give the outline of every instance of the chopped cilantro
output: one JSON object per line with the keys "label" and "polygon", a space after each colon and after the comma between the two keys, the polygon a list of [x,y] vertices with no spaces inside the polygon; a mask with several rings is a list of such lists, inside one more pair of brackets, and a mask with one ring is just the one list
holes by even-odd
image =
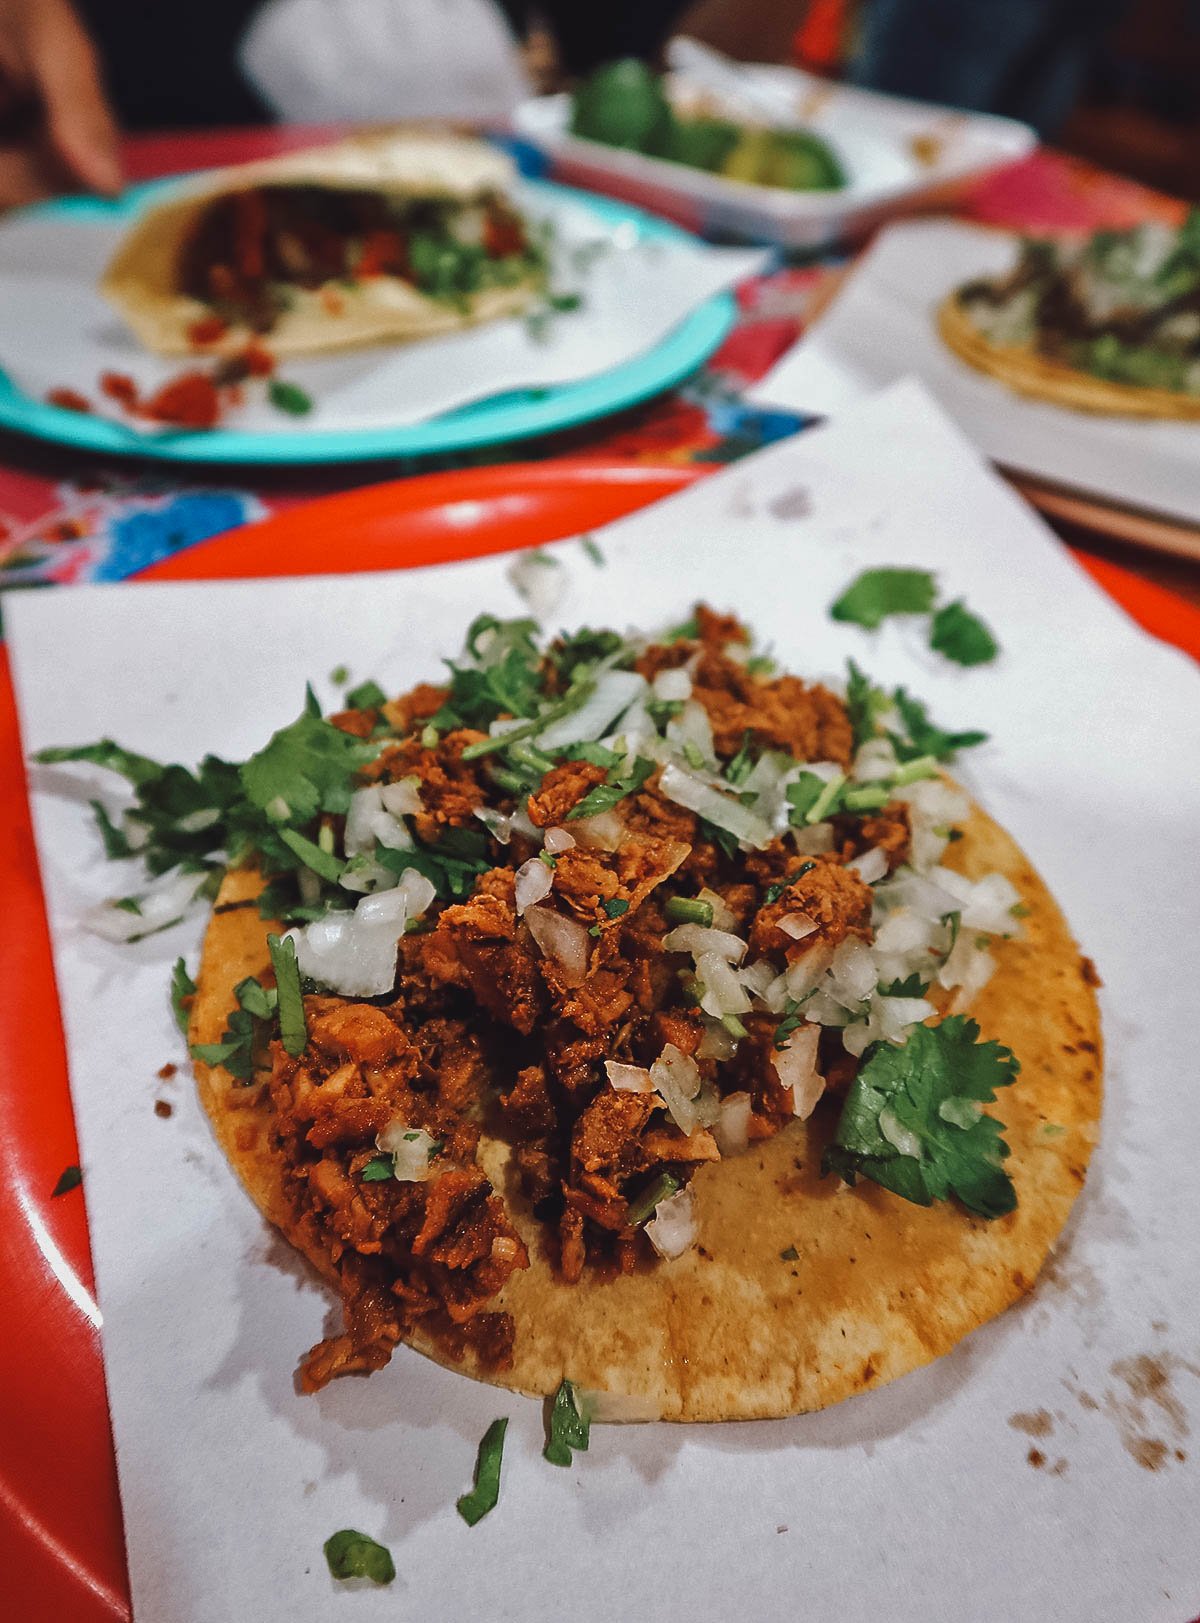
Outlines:
{"label": "chopped cilantro", "polygon": [[802,1005],[807,999],[798,1000],[789,998],[785,1004],[784,1015],[777,1026],[773,1041],[773,1047],[777,1050],[785,1049],[791,1036],[804,1022],[805,1017],[802,1011]]}
{"label": "chopped cilantro", "polygon": [[935,1027],[914,1026],[902,1047],[876,1045],[850,1087],[834,1138],[824,1157],[824,1170],[837,1172],[851,1184],[859,1174],[922,1206],[954,1194],[971,1211],[990,1219],[1015,1209],[1015,1189],[1002,1164],[1009,1151],[1002,1138],[1003,1124],[972,1107],[995,1099],[995,1089],[1014,1083],[1020,1067],[1011,1052],[996,1042],[979,1042],[979,1025],[963,1016],[951,1016]]}
{"label": "chopped cilantro", "polygon": [[879,717],[889,706],[889,699],[885,691],[875,686],[852,659],[847,661],[848,671],[846,704],[855,744],[859,745],[877,735]]}
{"label": "chopped cilantro", "polygon": [[349,668],[344,664],[338,664],[330,674],[330,682],[335,686],[340,687],[344,687],[349,680],[350,675]]}
{"label": "chopped cilantro", "polygon": [[915,998],[923,997],[930,983],[917,972],[913,972],[908,977],[879,985],[878,991],[881,996]]}
{"label": "chopped cilantro", "polygon": [[79,1186],[83,1180],[80,1167],[76,1165],[68,1165],[61,1173],[52,1191],[52,1198],[61,1196]]}
{"label": "chopped cilantro", "polygon": [[787,786],[785,794],[790,807],[789,822],[794,826],[804,826],[811,808],[816,804],[826,787],[825,780],[817,774],[807,771],[802,771],[794,782]]}
{"label": "chopped cilantro", "polygon": [[449,698],[432,720],[439,728],[466,726],[485,729],[497,716],[534,717],[541,699],[541,658],[536,644],[537,622],[527,618],[502,621],[491,615],[480,615],[470,624],[461,663],[450,662],[451,678]]}
{"label": "chopped cilantro", "polygon": [[692,740],[686,740],[683,745],[683,752],[686,762],[695,770],[703,770],[706,765],[705,755]]}
{"label": "chopped cilantro", "polygon": [[270,403],[277,409],[294,416],[307,415],[313,408],[313,402],[310,396],[297,385],[278,378],[272,378],[269,382],[267,392]]}
{"label": "chopped cilantro", "polygon": [[725,774],[728,781],[736,786],[740,786],[750,774],[754,765],[754,758],[751,752],[751,733],[746,730],[738,750],[726,767]]}
{"label": "chopped cilantro", "polygon": [[348,708],[359,710],[378,710],[386,701],[386,693],[375,680],[367,680],[347,692],[345,696],[345,703]]}
{"label": "chopped cilantro", "polygon": [[629,902],[621,898],[613,898],[606,900],[602,903],[603,909],[609,918],[616,918],[621,916],[629,910]]}
{"label": "chopped cilantro", "polygon": [[386,1585],[394,1580],[396,1573],[393,1559],[388,1549],[367,1535],[352,1529],[342,1529],[325,1541],[323,1549],[330,1572],[336,1580],[366,1578],[379,1585]]}
{"label": "chopped cilantro", "polygon": [[626,776],[622,776],[616,767],[610,768],[607,782],[596,786],[568,812],[566,821],[590,817],[609,810],[629,795],[640,791],[653,771],[655,764],[653,760],[639,756],[635,760],[632,771]]}
{"label": "chopped cilantro", "polygon": [[936,594],[936,580],[930,572],[907,568],[884,567],[863,571],[831,606],[829,612],[834,620],[855,623],[869,629],[876,629],[886,617],[896,614],[923,614],[932,611]]}
{"label": "chopped cilantro", "polygon": [[933,617],[930,633],[930,644],[933,649],[958,664],[969,667],[990,662],[998,655],[999,646],[987,625],[969,610],[962,600],[957,600],[937,610]]}
{"label": "chopped cilantro", "polygon": [[276,977],[277,1001],[282,1046],[291,1057],[299,1057],[304,1051],[307,1044],[307,1032],[295,943],[290,937],[283,939],[272,933],[267,938],[271,961]]}
{"label": "chopped cilantro", "polygon": [[[473,830],[446,829],[436,845],[417,844],[411,849],[397,851],[377,844],[375,855],[377,862],[399,875],[409,868],[415,869],[431,881],[440,898],[463,899],[471,893],[478,875],[487,871],[491,865],[487,856],[487,836],[481,829],[477,836]],[[470,844],[477,839],[478,845]]]}
{"label": "chopped cilantro", "polygon": [[503,1417],[493,1421],[480,1442],[475,1468],[473,1489],[457,1499],[458,1513],[472,1527],[495,1507],[499,1496],[501,1467],[506,1429],[508,1421]]}
{"label": "chopped cilantro", "polygon": [[781,1260],[790,1261],[795,1261],[799,1260],[799,1254],[794,1244],[789,1246],[779,1253]]}
{"label": "chopped cilantro", "polygon": [[180,956],[175,963],[172,970],[170,990],[171,1004],[176,1022],[181,1033],[186,1037],[188,1029],[190,1013],[187,1003],[194,995],[198,987],[187,972],[184,958]]}
{"label": "chopped cilantro", "polygon": [[699,625],[697,616],[693,613],[688,619],[669,629],[663,635],[662,641],[672,643],[685,640],[696,640],[699,636]]}
{"label": "chopped cilantro", "polygon": [[264,812],[282,802],[287,813],[280,821],[305,823],[319,812],[343,813],[348,809],[355,770],[376,756],[378,747],[342,731],[308,709],[294,723],[276,732],[265,746],[238,769],[241,783],[250,803]]}
{"label": "chopped cilantro", "polygon": [[563,1378],[549,1408],[548,1436],[543,1456],[548,1462],[565,1467],[572,1463],[572,1450],[587,1451],[589,1446],[590,1420],[583,1409],[577,1388],[568,1380]]}
{"label": "chopped cilantro", "polygon": [[905,729],[905,735],[889,734],[898,758],[903,762],[929,755],[942,762],[952,759],[958,751],[985,742],[988,735],[981,731],[946,732],[930,721],[927,709],[921,702],[909,696],[904,687],[896,688],[893,696],[894,704]]}
{"label": "chopped cilantro", "polygon": [[391,1178],[394,1172],[394,1156],[382,1153],[375,1156],[363,1166],[360,1176],[363,1181],[381,1181]]}
{"label": "chopped cilantro", "polygon": [[221,1042],[213,1044],[192,1044],[189,1051],[193,1057],[210,1066],[223,1066],[236,1078],[248,1084],[253,1078],[255,1041],[258,1033],[258,1022],[273,1022],[277,1005],[276,989],[265,989],[254,977],[247,977],[238,983],[234,990],[238,1006],[229,1016]]}
{"label": "chopped cilantro", "polygon": [[38,764],[55,764],[79,761],[95,764],[113,771],[124,777],[136,788],[159,777],[164,769],[158,762],[124,749],[108,738],[92,745],[51,747],[36,752],[33,758]]}
{"label": "chopped cilantro", "polygon": [[648,1220],[660,1203],[678,1191],[681,1186],[679,1180],[671,1174],[663,1172],[628,1206],[627,1222],[632,1226],[639,1226]]}
{"label": "chopped cilantro", "polygon": [[543,849],[537,853],[538,858],[549,868],[553,871],[557,866],[557,856]]}
{"label": "chopped cilantro", "polygon": [[89,802],[101,835],[106,857],[112,860],[124,859],[134,855],[134,850],[125,832],[114,823],[103,804],[98,799]]}
{"label": "chopped cilantro", "polygon": [[590,533],[581,537],[581,547],[589,561],[596,567],[605,567],[606,561],[602,550],[596,540]]}
{"label": "chopped cilantro", "polygon": [[766,654],[753,655],[745,661],[744,668],[748,674],[754,677],[768,677],[776,670],[776,661]]}

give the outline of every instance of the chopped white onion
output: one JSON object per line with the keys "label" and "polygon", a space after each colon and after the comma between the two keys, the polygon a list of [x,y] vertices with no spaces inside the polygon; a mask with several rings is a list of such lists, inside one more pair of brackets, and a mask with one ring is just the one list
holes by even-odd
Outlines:
{"label": "chopped white onion", "polygon": [[779,975],[768,984],[760,994],[767,1009],[772,1013],[782,1014],[791,998],[788,988],[787,976],[786,972]]}
{"label": "chopped white onion", "polygon": [[86,910],[81,921],[86,929],[112,942],[125,943],[160,930],[176,922],[186,914],[207,878],[205,874],[172,872],[161,876],[136,895],[137,913],[120,907],[113,901],[105,901]]}
{"label": "chopped white onion", "polygon": [[921,1159],[922,1147],[920,1137],[901,1123],[890,1107],[884,1107],[879,1114],[879,1126],[882,1136],[897,1149],[900,1155],[917,1159]]}
{"label": "chopped white onion", "polygon": [[681,666],[669,669],[660,670],[654,678],[651,686],[655,698],[662,701],[681,702],[690,700],[692,692],[692,679],[687,670]]}
{"label": "chopped white onion", "polygon": [[418,814],[422,809],[422,802],[419,779],[415,776],[409,776],[398,781],[381,785],[382,804],[386,810],[396,817]]}
{"label": "chopped white onion", "polygon": [[571,988],[582,984],[587,972],[589,943],[587,929],[576,920],[558,913],[546,906],[530,907],[524,915],[524,921],[544,955],[554,960],[561,972],[566,985]]}
{"label": "chopped white onion", "polygon": [[680,1257],[694,1245],[698,1237],[698,1223],[695,1211],[695,1197],[689,1184],[658,1204],[653,1219],[645,1224],[645,1233],[660,1256],[668,1260]]}
{"label": "chopped white onion", "polygon": [[776,972],[774,967],[768,960],[762,959],[742,967],[740,974],[741,983],[754,995],[763,998],[776,980]]}
{"label": "chopped white onion", "polygon": [[776,925],[785,934],[795,940],[802,940],[819,929],[819,923],[803,911],[792,911],[778,918]]}
{"label": "chopped white onion", "polygon": [[373,785],[356,790],[351,796],[345,826],[343,843],[347,856],[368,855],[374,852],[376,842],[389,849],[405,850],[412,848],[413,840],[401,818],[388,803],[387,790],[399,791],[391,796],[392,802],[407,809],[416,800],[415,810],[420,810],[420,799],[406,782],[392,785]]}
{"label": "chopped white onion", "polygon": [[590,817],[572,821],[572,830],[577,843],[584,848],[613,852],[619,849],[625,837],[625,825],[615,810],[609,810]]}
{"label": "chopped white onion", "polygon": [[544,900],[549,894],[553,886],[554,874],[550,866],[537,857],[533,857],[516,869],[514,880],[514,894],[516,910],[519,915]]}
{"label": "chopped white onion", "polygon": [[737,962],[744,956],[747,946],[745,940],[731,933],[694,924],[683,924],[672,929],[663,939],[664,949],[669,952],[690,952],[697,956],[706,953],[715,953],[727,960]]}
{"label": "chopped white onion", "polygon": [[741,1153],[748,1148],[748,1131],[751,1108],[751,1095],[747,1092],[736,1092],[721,1099],[720,1112],[713,1129],[714,1137],[722,1156],[727,1157]]}
{"label": "chopped white onion", "polygon": [[604,1063],[608,1081],[615,1090],[637,1093],[653,1093],[654,1089],[649,1070],[642,1067],[609,1060]]}
{"label": "chopped white onion", "polygon": [[937,983],[948,989],[958,987],[950,1012],[959,1013],[969,1008],[974,998],[990,978],[996,966],[993,957],[986,949],[976,946],[970,934],[961,931],[951,952],[937,972]]}
{"label": "chopped white onion", "polygon": [[801,1120],[808,1119],[824,1091],[825,1081],[815,1066],[821,1030],[815,1025],[804,1025],[790,1035],[784,1048],[772,1051],[772,1063],[782,1085],[792,1091],[794,1114]]}
{"label": "chopped white onion", "polygon": [[885,853],[880,847],[872,847],[847,864],[849,868],[857,872],[860,878],[869,885],[873,885],[879,880],[885,877],[888,871],[888,861]]}
{"label": "chopped white onion", "polygon": [[562,827],[554,826],[546,829],[544,840],[544,848],[549,854],[556,855],[576,847],[576,841],[572,834]]}
{"label": "chopped white onion", "polygon": [[706,1019],[704,1032],[697,1049],[697,1057],[724,1062],[732,1058],[737,1051],[738,1041],[721,1021],[711,1017]]}
{"label": "chopped white onion", "polygon": [[510,583],[539,622],[545,622],[555,613],[561,602],[567,588],[567,574],[558,560],[537,549],[520,553],[508,566],[506,575]]}
{"label": "chopped white onion", "polygon": [[962,928],[999,935],[1012,934],[1016,928],[1011,910],[1020,900],[1020,893],[1004,875],[994,872],[973,883],[949,869],[937,867],[930,872],[930,878],[955,894],[960,904]]}
{"label": "chopped white onion", "polygon": [[760,849],[770,843],[773,833],[770,825],[754,811],[672,762],[665,766],[661,774],[660,789],[664,797],[694,812],[725,832],[731,833],[743,844]]}
{"label": "chopped white onion", "polygon": [[729,1014],[739,1014],[750,1010],[751,1002],[738,976],[724,957],[714,952],[704,952],[696,960],[696,975],[704,987],[700,1008],[717,1019]]}
{"label": "chopped white onion", "polygon": [[332,912],[308,925],[290,930],[284,939],[293,939],[301,975],[344,997],[371,997],[391,992],[395,980],[398,943],[405,930],[407,918],[407,893],[398,888],[363,897],[353,912]]}
{"label": "chopped white onion", "polygon": [[376,1147],[383,1152],[394,1156],[393,1175],[398,1181],[419,1182],[427,1180],[431,1174],[430,1156],[438,1141],[422,1129],[414,1129],[397,1117],[376,1135]]}
{"label": "chopped white onion", "polygon": [[704,888],[698,894],[697,899],[708,904],[712,910],[712,927],[718,930],[736,932],[738,924],[737,917],[733,911],[718,893],[708,888]]}
{"label": "chopped white onion", "polygon": [[609,670],[600,674],[590,695],[579,707],[553,722],[537,734],[534,741],[540,749],[554,752],[576,743],[594,742],[610,729],[620,714],[645,691],[646,682],[637,672]]}
{"label": "chopped white onion", "polygon": [[681,1052],[675,1045],[668,1043],[650,1069],[651,1081],[665,1102],[669,1114],[683,1133],[689,1136],[700,1126],[709,1126],[715,1121],[719,1107],[714,1090],[703,1089],[700,1073],[695,1061]]}
{"label": "chopped white onion", "polygon": [[500,844],[506,845],[510,844],[513,827],[513,817],[499,812],[490,807],[479,807],[474,809],[474,815]]}
{"label": "chopped white onion", "polygon": [[692,752],[697,752],[707,766],[715,762],[715,754],[711,721],[705,708],[697,701],[689,699],[678,716],[668,722],[665,731],[667,740],[686,755],[690,746]]}
{"label": "chopped white onion", "polygon": [[804,998],[816,986],[831,964],[835,950],[829,943],[820,942],[810,948],[788,966],[784,977],[788,997],[798,1000]]}
{"label": "chopped white onion", "polygon": [[830,967],[828,991],[848,1009],[853,1009],[870,995],[877,985],[878,974],[870,948],[863,941],[851,936],[838,945]]}
{"label": "chopped white onion", "polygon": [[834,826],[828,822],[822,822],[811,826],[791,828],[797,854],[812,855],[827,853],[833,849],[834,841]]}
{"label": "chopped white onion", "polygon": [[872,782],[889,778],[897,771],[898,763],[892,743],[887,738],[872,738],[863,743],[856,752],[850,774],[857,782]]}

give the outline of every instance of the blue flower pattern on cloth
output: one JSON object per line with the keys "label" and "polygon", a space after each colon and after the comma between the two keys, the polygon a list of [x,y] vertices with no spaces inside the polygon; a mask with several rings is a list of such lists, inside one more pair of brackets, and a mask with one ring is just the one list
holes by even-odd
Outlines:
{"label": "blue flower pattern on cloth", "polygon": [[117,517],[111,528],[108,551],[93,567],[88,578],[96,582],[118,581],[189,546],[247,522],[247,496],[226,492],[195,492],[178,495],[159,508],[146,508]]}

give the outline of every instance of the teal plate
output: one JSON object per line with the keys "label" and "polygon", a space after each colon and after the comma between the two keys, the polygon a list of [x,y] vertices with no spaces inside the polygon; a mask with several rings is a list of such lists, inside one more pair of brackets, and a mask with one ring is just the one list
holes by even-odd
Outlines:
{"label": "teal plate", "polygon": [[[145,437],[112,420],[70,411],[24,395],[0,370],[0,427],[88,451],[191,464],[310,464],[450,454],[546,435],[617,412],[671,389],[698,369],[722,342],[736,320],[736,298],[726,291],[693,311],[656,347],[611,370],[569,385],[507,393],[476,402],[418,424],[350,431],[295,431],[267,434],[226,429],[168,432]],[[644,240],[694,244],[698,239],[670,223],[619,201],[542,181],[526,181],[523,185],[552,200],[569,201],[587,209],[606,230],[631,224]],[[38,205],[23,214],[111,224],[115,218],[132,221],[151,199],[179,183],[177,178],[132,188],[115,201],[74,197]]]}

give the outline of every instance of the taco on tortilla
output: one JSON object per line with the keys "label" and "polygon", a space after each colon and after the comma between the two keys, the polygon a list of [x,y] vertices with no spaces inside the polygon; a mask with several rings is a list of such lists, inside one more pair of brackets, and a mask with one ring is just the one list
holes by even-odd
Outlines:
{"label": "taco on tortilla", "polygon": [[1103,231],[1082,242],[1025,240],[1015,267],[1003,277],[975,280],[952,292],[938,310],[938,326],[944,341],[965,361],[1022,394],[1081,411],[1153,418],[1200,419],[1200,210],[1193,210],[1179,228],[1153,223],[1122,231]]}
{"label": "taco on tortilla", "polygon": [[251,338],[267,337],[273,353],[282,358],[431,336],[522,311],[545,284],[545,252],[536,232],[510,199],[515,171],[505,155],[482,142],[446,134],[410,132],[353,137],[334,145],[221,171],[147,209],[119,247],[102,280],[102,290],[147,347],[163,355],[237,355]]}
{"label": "taco on tortilla", "polygon": [[[478,618],[446,684],[420,686],[394,701],[368,683],[329,721],[313,705],[240,768],[208,757],[194,773],[159,768],[108,743],[83,752],[132,778],[152,868],[216,895],[195,989],[177,972],[202,1101],[250,1196],[340,1295],[345,1326],[302,1360],[304,1386],[383,1365],[400,1342],[498,1385],[548,1395],[565,1379],[595,1395],[601,1417],[706,1420],[777,1416],[820,1408],[928,1363],[1031,1288],[1082,1186],[1101,1111],[1100,1037],[1092,974],[1047,890],[1011,839],[944,776],[938,760],[982,736],[941,733],[910,695],[877,691],[854,667],[845,697],[770,668],[737,620],[699,606],[687,623],[656,639],[587,629],[540,647],[533,622]],[[152,891],[112,917],[129,934],[180,903]]]}

